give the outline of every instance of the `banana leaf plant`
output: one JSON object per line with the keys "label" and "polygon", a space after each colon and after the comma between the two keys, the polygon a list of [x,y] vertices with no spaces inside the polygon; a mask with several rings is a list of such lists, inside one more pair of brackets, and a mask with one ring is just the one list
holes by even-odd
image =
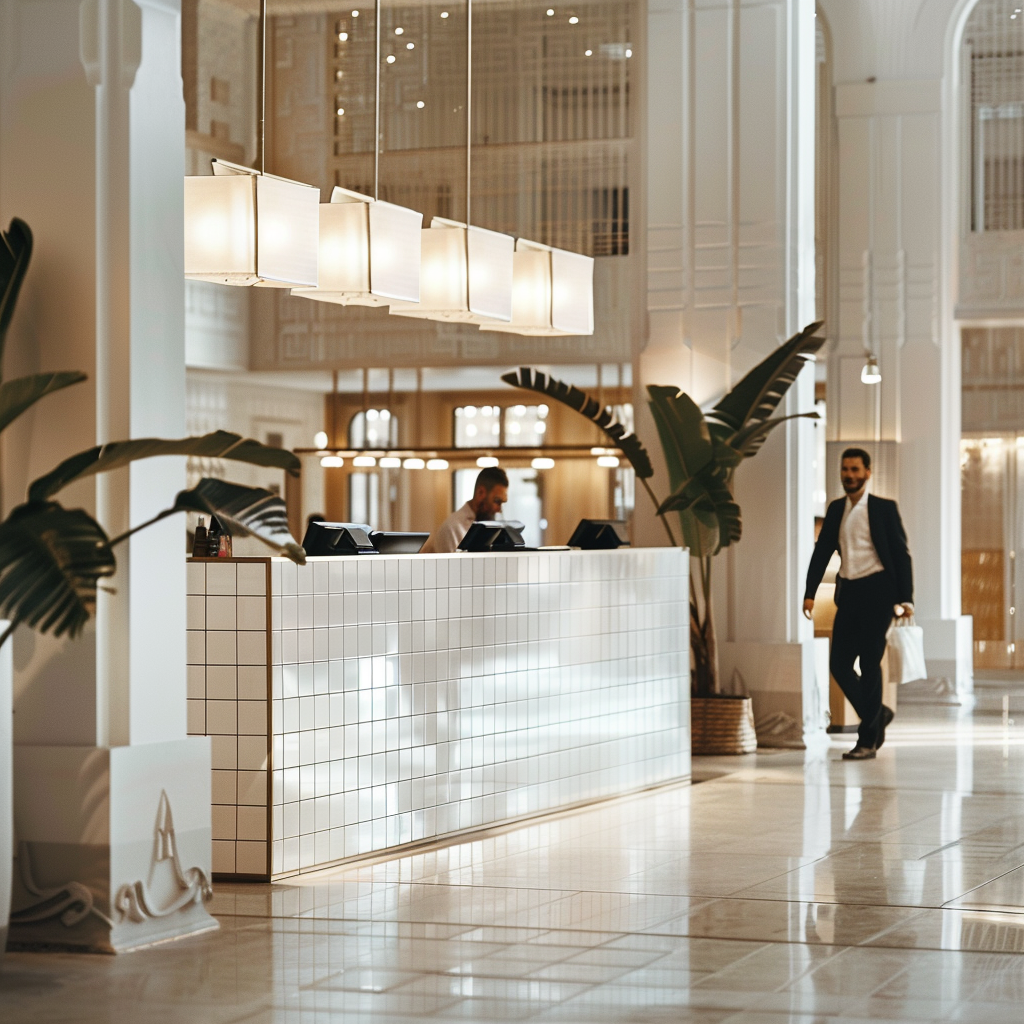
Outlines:
{"label": "banana leaf plant", "polygon": [[[274,551],[302,564],[306,554],[289,534],[285,503],[269,491],[214,479],[202,479],[195,487],[179,492],[170,508],[118,536],[111,537],[88,511],[63,507],[55,497],[69,484],[97,474],[123,468],[136,460],[171,455],[221,459],[280,469],[297,476],[301,464],[294,454],[224,431],[177,439],[142,438],[99,445],[70,457],[30,485],[26,501],[13,509],[0,523],[0,616],[10,621],[0,638],[1,646],[20,624],[57,636],[78,636],[95,611],[98,590],[116,571],[115,548],[134,533],[172,514],[189,511],[215,515],[233,536],[255,536]],[[16,217],[6,232],[0,230],[0,365],[17,298],[32,255],[32,235],[28,225]],[[73,371],[36,374],[0,383],[0,431],[47,395],[85,381],[87,375]]]}
{"label": "banana leaf plant", "polygon": [[757,454],[774,427],[794,418],[818,418],[815,411],[776,416],[777,408],[807,360],[814,356],[826,340],[816,334],[822,324],[816,321],[788,340],[749,372],[717,404],[703,411],[687,394],[672,386],[648,385],[649,405],[656,425],[669,477],[670,494],[661,501],[650,486],[655,472],[648,452],[637,436],[629,431],[595,398],[536,369],[524,368],[501,376],[507,384],[536,392],[571,408],[593,422],[625,456],[653,503],[672,546],[679,544],[669,518],[671,514],[678,518],[682,542],[696,562],[697,573],[690,574],[690,629],[693,658],[692,693],[702,698],[719,693],[718,653],[712,602],[712,558],[722,549],[737,543],[742,537],[742,513],[734,497],[734,474],[741,461]]}

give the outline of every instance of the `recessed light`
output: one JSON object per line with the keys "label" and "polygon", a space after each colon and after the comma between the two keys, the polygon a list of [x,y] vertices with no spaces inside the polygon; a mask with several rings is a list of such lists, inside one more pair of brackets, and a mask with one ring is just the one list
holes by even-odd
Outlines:
{"label": "recessed light", "polygon": [[630,49],[626,49],[625,54],[626,57],[629,58],[632,56],[633,51]]}
{"label": "recessed light", "polygon": [[337,114],[338,116],[342,116],[346,113],[345,112],[344,108],[340,107],[338,108],[337,109]]}
{"label": "recessed light", "polygon": [[423,109],[425,105],[424,101],[420,100],[421,101],[417,101],[416,105],[418,109]]}
{"label": "recessed light", "polygon": [[445,12],[441,12],[440,17],[443,19],[447,19],[449,16],[449,14],[446,10]]}
{"label": "recessed light", "polygon": [[352,11],[351,12],[351,17],[356,18],[359,16],[360,12],[358,10],[354,10]]}
{"label": "recessed light", "polygon": [[394,34],[397,36],[401,36],[404,32],[404,27],[396,27],[394,30]]}
{"label": "recessed light", "polygon": [[593,51],[591,49],[587,49],[585,52],[585,56],[588,57],[592,56]]}
{"label": "recessed light", "polygon": [[386,62],[389,64],[393,64],[397,58],[393,54],[389,54],[386,58]]}
{"label": "recessed light", "polygon": [[347,41],[349,37],[347,32],[338,32],[338,39],[343,42]]}
{"label": "recessed light", "polygon": [[580,19],[576,16],[571,16],[569,19],[569,23],[573,25],[578,24],[579,20]]}
{"label": "recessed light", "polygon": [[555,15],[555,11],[550,8],[546,10],[546,15],[550,17]]}
{"label": "recessed light", "polygon": [[407,50],[411,50],[415,49],[415,45],[412,41],[406,44],[406,46]]}

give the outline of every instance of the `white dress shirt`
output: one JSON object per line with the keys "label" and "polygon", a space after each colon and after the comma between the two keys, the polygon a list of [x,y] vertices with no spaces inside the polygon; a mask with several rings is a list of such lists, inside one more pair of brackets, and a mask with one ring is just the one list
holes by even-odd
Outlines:
{"label": "white dress shirt", "polygon": [[471,504],[468,502],[451,514],[430,536],[421,549],[420,553],[454,553],[471,526],[476,520],[476,514]]}
{"label": "white dress shirt", "polygon": [[851,580],[858,579],[883,571],[884,567],[879,558],[871,537],[868,509],[868,495],[866,491],[855,505],[847,498],[839,533],[841,558],[842,562],[840,574],[843,579]]}

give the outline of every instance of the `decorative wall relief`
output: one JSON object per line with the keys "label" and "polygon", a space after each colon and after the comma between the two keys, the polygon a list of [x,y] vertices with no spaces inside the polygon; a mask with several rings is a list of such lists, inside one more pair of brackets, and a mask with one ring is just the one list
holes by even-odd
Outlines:
{"label": "decorative wall relief", "polygon": [[96,907],[93,892],[81,882],[72,881],[52,888],[42,888],[35,882],[31,864],[30,844],[23,842],[17,845],[16,863],[21,884],[27,893],[38,898],[38,902],[11,913],[11,925],[36,923],[57,918],[67,928],[74,928],[91,915],[111,926],[112,921]]}
{"label": "decorative wall relief", "polygon": [[[123,884],[117,891],[113,900],[113,910],[117,921],[126,919],[140,924],[151,918],[167,917],[193,904],[209,901],[212,897],[212,885],[206,873],[199,867],[182,869],[177,848],[171,806],[165,790],[161,792],[154,834],[154,848],[148,880]],[[177,893],[160,907],[150,891],[161,872],[170,876],[164,878],[162,888],[167,888],[169,882],[171,891]]]}

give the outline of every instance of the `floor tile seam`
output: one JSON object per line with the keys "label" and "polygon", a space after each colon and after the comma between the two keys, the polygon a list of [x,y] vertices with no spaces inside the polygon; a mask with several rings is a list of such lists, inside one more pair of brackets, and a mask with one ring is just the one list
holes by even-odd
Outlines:
{"label": "floor tile seam", "polygon": [[[953,910],[959,909],[950,905],[956,900],[962,900],[971,893],[976,891],[999,880],[1016,871],[1020,870],[1020,865],[1010,868],[975,886],[973,886],[953,899],[942,904],[936,909],[949,909]],[[1024,908],[1020,911],[1024,914]]]}

